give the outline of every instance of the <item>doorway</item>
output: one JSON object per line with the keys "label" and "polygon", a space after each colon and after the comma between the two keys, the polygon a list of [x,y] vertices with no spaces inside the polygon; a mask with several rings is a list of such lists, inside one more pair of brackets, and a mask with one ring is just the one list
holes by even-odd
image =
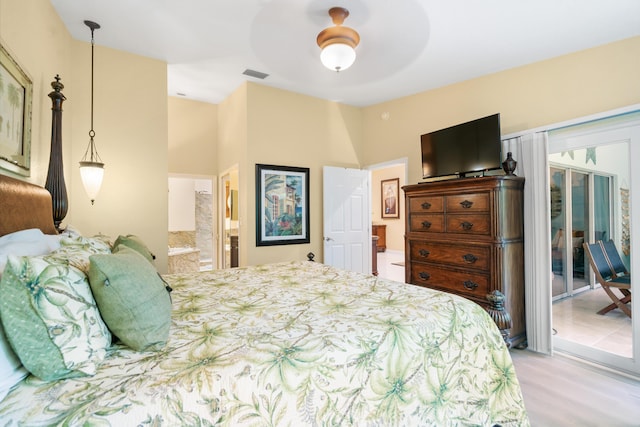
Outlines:
{"label": "doorway", "polygon": [[[405,283],[405,259],[404,248],[405,218],[404,193],[401,187],[407,184],[408,174],[408,158],[402,158],[374,165],[368,168],[371,173],[371,215],[372,231],[380,234],[377,246],[377,268],[379,277],[385,278]],[[398,190],[397,199],[398,209],[395,215],[389,215],[384,213],[383,192],[383,182],[392,182],[398,178]]]}
{"label": "doorway", "polygon": [[221,268],[231,268],[239,266],[239,185],[238,181],[239,177],[237,165],[222,174],[220,182],[220,210],[219,214],[220,222],[219,227],[221,231],[220,248],[220,264]]}
{"label": "doorway", "polygon": [[612,240],[621,254],[629,272],[631,267],[631,243],[629,237],[629,196],[631,192],[630,141],[619,141],[616,135],[605,132],[589,132],[585,135],[557,138],[550,135],[549,151],[550,205],[551,228],[553,341],[555,349],[618,368],[626,368],[634,358],[634,333],[632,319],[618,309],[602,315],[597,312],[612,302],[595,280],[583,248],[583,243],[593,243],[599,240]]}
{"label": "doorway", "polygon": [[171,174],[168,179],[168,226],[168,252],[168,273],[174,273],[207,270],[216,268],[215,223],[215,213],[214,206],[215,194],[214,177]]}

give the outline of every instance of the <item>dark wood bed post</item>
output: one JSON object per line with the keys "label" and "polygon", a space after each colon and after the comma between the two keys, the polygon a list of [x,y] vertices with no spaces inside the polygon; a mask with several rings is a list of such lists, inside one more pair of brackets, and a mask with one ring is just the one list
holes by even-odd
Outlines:
{"label": "dark wood bed post", "polygon": [[51,84],[54,90],[48,94],[52,101],[52,117],[51,148],[49,164],[45,187],[51,194],[52,200],[54,225],[59,232],[61,231],[60,224],[67,214],[68,208],[68,200],[64,176],[62,149],[61,125],[62,117],[62,103],[66,98],[61,91],[64,87],[60,80],[59,75],[55,75],[55,80]]}

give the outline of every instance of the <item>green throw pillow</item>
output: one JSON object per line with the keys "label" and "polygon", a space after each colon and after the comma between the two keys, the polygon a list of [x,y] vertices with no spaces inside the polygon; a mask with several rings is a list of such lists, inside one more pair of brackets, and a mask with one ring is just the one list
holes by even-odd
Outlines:
{"label": "green throw pillow", "polygon": [[0,283],[0,313],[5,333],[14,351],[26,369],[42,380],[49,381],[95,374],[98,365],[104,358],[111,343],[111,336],[98,311],[85,274],[76,268],[67,264],[61,264],[47,256],[29,257],[10,256]]}
{"label": "green throw pillow", "polygon": [[119,250],[119,246],[125,246],[138,252],[145,257],[148,261],[153,262],[155,256],[150,250],[147,246],[138,236],[132,235],[120,235],[116,240],[113,245],[112,252],[116,252]]}
{"label": "green throw pillow", "polygon": [[105,255],[94,255],[90,257],[89,282],[102,317],[112,333],[126,345],[136,350],[158,350],[165,345],[168,337],[171,320],[171,300],[163,282],[153,265],[135,250],[125,247],[116,253]]}

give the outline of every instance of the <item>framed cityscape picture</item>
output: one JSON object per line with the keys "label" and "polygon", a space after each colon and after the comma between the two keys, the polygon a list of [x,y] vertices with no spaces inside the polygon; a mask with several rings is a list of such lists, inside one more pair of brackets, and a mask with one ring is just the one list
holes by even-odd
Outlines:
{"label": "framed cityscape picture", "polygon": [[310,243],[309,233],[310,224],[309,213],[309,168],[256,164],[256,245],[261,246],[295,244]]}

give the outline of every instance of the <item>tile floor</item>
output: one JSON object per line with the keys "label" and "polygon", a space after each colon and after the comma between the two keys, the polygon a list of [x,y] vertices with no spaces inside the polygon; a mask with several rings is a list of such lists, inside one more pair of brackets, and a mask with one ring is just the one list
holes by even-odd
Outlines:
{"label": "tile floor", "polygon": [[632,340],[631,319],[619,310],[615,309],[604,315],[600,315],[596,312],[612,302],[601,288],[596,288],[553,303],[553,328],[556,335],[566,340],[589,346],[627,357],[632,357]]}
{"label": "tile floor", "polygon": [[[404,253],[399,251],[386,250],[385,252],[378,252],[377,263],[379,277],[401,282],[405,283]],[[402,263],[402,266],[397,264]]]}
{"label": "tile floor", "polygon": [[[601,349],[627,357],[631,356],[632,349],[631,326],[631,319],[619,310],[614,310],[604,315],[598,315],[597,311],[611,302],[602,289],[597,288],[553,303],[553,325],[554,331],[558,336],[567,340]],[[379,277],[405,282],[404,265],[396,265],[404,262],[404,253],[399,251],[388,251],[378,253],[378,265]]]}

